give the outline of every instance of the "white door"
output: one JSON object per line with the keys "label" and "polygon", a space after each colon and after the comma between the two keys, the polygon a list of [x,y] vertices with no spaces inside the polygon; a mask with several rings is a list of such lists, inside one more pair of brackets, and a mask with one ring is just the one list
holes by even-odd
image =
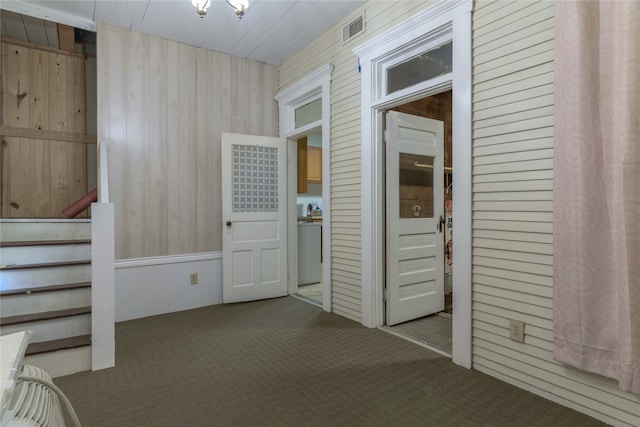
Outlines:
{"label": "white door", "polygon": [[287,295],[286,175],[287,169],[286,140],[279,138],[222,133],[222,179],[223,289],[223,302],[227,303],[263,299]]}
{"label": "white door", "polygon": [[387,172],[386,176],[387,224],[386,308],[386,325],[394,325],[444,310],[444,249],[442,229],[443,215],[443,156],[444,152],[443,122],[396,112],[386,112],[387,144]]}

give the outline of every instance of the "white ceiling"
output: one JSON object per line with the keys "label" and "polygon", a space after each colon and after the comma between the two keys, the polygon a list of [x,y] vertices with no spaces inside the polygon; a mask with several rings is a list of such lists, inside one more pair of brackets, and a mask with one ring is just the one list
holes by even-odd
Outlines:
{"label": "white ceiling", "polygon": [[[1,0],[0,8],[42,20],[57,22],[83,29],[95,30],[95,23],[100,22],[204,48],[275,65],[279,65],[362,4],[365,0],[250,0],[250,5],[242,19],[237,18],[232,7],[223,0],[213,0],[206,17],[200,18],[190,0],[39,0],[21,1]],[[2,36],[18,38],[13,33],[18,30],[14,23],[9,30],[3,19]],[[24,25],[33,25],[33,18],[29,18]],[[336,38],[342,37],[338,29]]]}

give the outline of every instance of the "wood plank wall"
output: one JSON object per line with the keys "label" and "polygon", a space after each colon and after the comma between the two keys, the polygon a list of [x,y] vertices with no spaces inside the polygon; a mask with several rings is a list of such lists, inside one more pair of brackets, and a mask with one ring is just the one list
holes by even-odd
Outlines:
{"label": "wood plank wall", "polygon": [[[480,1],[475,3],[473,18],[473,264],[473,364],[474,368],[615,425],[640,426],[640,396],[621,392],[612,381],[565,366],[553,360],[553,166],[554,106],[553,102],[554,3],[545,1],[515,2]],[[509,319],[525,321],[525,341],[522,345],[509,339]]]}
{"label": "wood plank wall", "polygon": [[85,61],[83,56],[36,49],[20,44],[13,44],[2,40],[2,123],[0,127],[2,167],[2,217],[41,217],[50,218],[63,217],[62,210],[87,192],[86,183],[86,142],[92,142],[86,134],[85,101]]}
{"label": "wood plank wall", "polygon": [[277,136],[277,105],[274,99],[277,87],[277,68],[272,66],[194,47],[106,25],[98,24],[98,143],[108,145],[110,200],[115,204],[116,228],[116,259],[124,259],[217,251],[221,250],[221,223],[220,140],[222,132]]}
{"label": "wood plank wall", "polygon": [[[357,58],[352,51],[355,47],[430,5],[432,2],[396,1],[370,1],[347,16],[341,21],[279,67],[279,90],[285,88],[319,67],[328,64],[334,65],[331,88],[331,170],[332,270],[331,274],[332,288],[332,306],[334,312],[357,321],[361,320],[361,188],[360,77]],[[341,37],[343,26],[364,11],[367,31],[343,45]]]}

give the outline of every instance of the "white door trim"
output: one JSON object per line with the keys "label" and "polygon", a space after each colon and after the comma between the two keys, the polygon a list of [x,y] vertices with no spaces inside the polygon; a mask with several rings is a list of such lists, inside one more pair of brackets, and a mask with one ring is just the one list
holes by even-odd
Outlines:
{"label": "white door trim", "polygon": [[[322,252],[323,310],[332,312],[331,295],[331,200],[330,196],[331,186],[331,77],[334,65],[328,64],[313,71],[295,83],[280,91],[275,97],[279,105],[279,137],[295,140],[319,129],[322,133],[322,194],[323,206],[322,229]],[[296,187],[295,183],[296,169],[295,145],[289,142],[288,181],[288,216],[292,219],[287,221],[289,241],[288,246],[289,250],[288,259],[290,273],[288,289],[290,294],[297,293],[297,226]],[[300,128],[295,129],[295,109],[318,98],[322,98],[322,119]]]}
{"label": "white door trim", "polygon": [[[453,204],[455,211],[455,261],[453,265],[453,362],[471,369],[472,316],[471,311],[471,54],[471,0],[440,1],[353,50],[361,64],[361,89],[362,223],[362,324],[369,327],[378,327],[384,325],[383,298],[384,274],[384,241],[385,223],[383,213],[384,200],[383,195],[384,177],[382,145],[382,112],[387,108],[438,93],[451,86],[453,92],[453,181],[455,185]],[[443,32],[450,31],[453,42],[453,72],[447,77],[432,80],[401,91],[394,95],[384,95],[381,89],[386,68],[396,57],[420,44],[428,45],[431,39],[440,38]]]}

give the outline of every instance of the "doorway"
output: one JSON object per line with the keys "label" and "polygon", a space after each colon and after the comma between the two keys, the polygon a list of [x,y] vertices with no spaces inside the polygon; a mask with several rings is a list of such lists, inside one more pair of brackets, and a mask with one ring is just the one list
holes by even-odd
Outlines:
{"label": "doorway", "polygon": [[[471,223],[472,165],[471,158],[472,125],[471,108],[472,79],[471,16],[474,2],[465,0],[458,2],[439,2],[422,10],[383,33],[368,40],[353,50],[359,59],[361,74],[361,95],[362,205],[362,268],[361,272],[362,288],[361,318],[364,326],[379,327],[384,325],[383,293],[384,281],[384,215],[382,207],[384,203],[383,182],[382,126],[383,112],[392,107],[451,89],[454,93],[452,118],[456,125],[453,131],[455,169],[453,173],[456,189],[453,201],[456,208],[456,261],[454,267],[452,337],[452,362],[467,368],[472,366],[472,330]],[[387,80],[389,69],[432,49],[443,45],[448,40],[452,41],[452,72],[419,82],[392,93],[388,91]]]}
{"label": "doorway", "polygon": [[323,304],[322,254],[323,196],[322,179],[323,175],[322,148],[322,131],[319,130],[297,139],[297,165],[296,224],[297,236],[298,296],[307,301],[319,306]]}
{"label": "doorway", "polygon": [[[280,127],[280,136],[287,139],[288,157],[287,202],[289,218],[296,218],[296,220],[289,220],[287,224],[289,240],[288,265],[289,294],[294,295],[298,294],[298,261],[297,220],[298,216],[297,181],[298,139],[316,133],[320,134],[321,150],[315,153],[321,156],[321,183],[322,193],[320,211],[331,213],[331,200],[330,196],[331,182],[330,160],[331,156],[330,129],[331,107],[331,93],[330,89],[333,66],[328,64],[313,71],[305,77],[279,92],[275,97],[279,105]],[[321,215],[321,229],[322,309],[329,312],[332,308],[331,293],[331,215]]]}
{"label": "doorway", "polygon": [[[386,157],[385,161],[386,189],[386,242],[385,329],[389,331],[451,357],[452,350],[453,290],[453,241],[452,198],[453,192],[452,169],[452,89],[388,109],[385,113]],[[408,242],[402,248],[402,241]]]}

